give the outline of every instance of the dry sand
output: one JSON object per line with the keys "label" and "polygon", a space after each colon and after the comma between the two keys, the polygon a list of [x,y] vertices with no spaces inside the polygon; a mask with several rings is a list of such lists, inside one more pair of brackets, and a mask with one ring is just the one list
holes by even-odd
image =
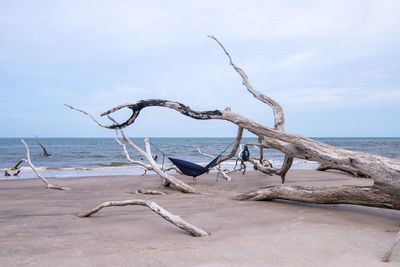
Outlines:
{"label": "dry sand", "polygon": [[[380,209],[347,205],[313,205],[282,201],[264,202],[246,201],[242,202],[233,200],[233,196],[264,185],[279,184],[279,178],[252,173],[243,176],[238,174],[231,183],[221,179],[216,183],[214,174],[201,176],[196,185],[187,177],[179,177],[199,189],[216,194],[212,196],[187,194],[160,188],[160,180],[155,176],[137,177],[99,177],[72,179],[59,179],[55,182],[70,187],[72,191],[46,190],[38,179],[7,181],[0,181],[0,266],[326,266],[400,266],[400,247],[395,251],[391,263],[381,263],[379,259],[399,229],[400,212]],[[78,218],[77,214],[108,200],[124,200],[134,198],[152,199],[169,211],[179,215],[189,222],[211,233],[210,237],[194,238],[142,206],[113,207],[103,210],[91,218]],[[288,184],[327,186],[343,184],[370,184],[368,179],[356,179],[335,172],[291,171],[286,179]],[[140,188],[166,191],[166,196],[133,195],[129,193]]]}

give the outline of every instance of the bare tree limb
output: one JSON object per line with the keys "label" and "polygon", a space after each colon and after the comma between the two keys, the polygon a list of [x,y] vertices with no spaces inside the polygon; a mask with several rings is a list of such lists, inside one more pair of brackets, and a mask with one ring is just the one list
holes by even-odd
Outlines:
{"label": "bare tree limb", "polygon": [[52,155],[50,154],[49,154],[45,147],[42,145],[37,135],[35,135],[35,136],[37,140],[38,145],[42,148],[43,153],[43,157],[48,157]]}
{"label": "bare tree limb", "polygon": [[254,190],[235,197],[238,200],[273,200],[277,199],[290,200],[309,203],[326,204],[350,204],[392,209],[400,210],[400,204],[398,200],[375,186],[370,187],[362,186],[353,186],[349,185],[332,187],[324,187],[322,188],[297,186],[282,185],[278,186],[269,186]]}
{"label": "bare tree limb", "polygon": [[25,141],[22,138],[21,141],[24,145],[26,149],[26,159],[22,159],[23,161],[27,163],[40,179],[46,184],[48,189],[66,190],[70,190],[69,188],[57,185],[50,184],[48,180],[43,176],[40,173],[31,161],[30,157],[30,153],[29,148]]}
{"label": "bare tree limb", "polygon": [[135,205],[146,206],[152,211],[159,215],[166,220],[185,231],[196,237],[209,236],[207,232],[193,225],[188,223],[178,216],[173,214],[172,214],[154,202],[149,200],[131,199],[132,200],[118,201],[109,201],[105,202],[90,210],[78,216],[81,217],[88,217],[98,212],[102,209],[107,207],[120,206]]}
{"label": "bare tree limb", "polygon": [[400,232],[398,232],[392,242],[390,246],[386,252],[383,258],[382,257],[382,262],[389,262],[391,255],[397,245],[400,241]]}
{"label": "bare tree limb", "polygon": [[230,159],[235,156],[238,149],[240,145],[242,138],[243,133],[243,129],[242,127],[238,127],[237,134],[235,141],[235,142],[232,147],[232,149],[229,154],[225,156],[221,156],[216,165],[218,165],[223,162]]}
{"label": "bare tree limb", "polygon": [[[99,123],[93,116],[86,112],[80,109],[78,109],[69,105],[65,105],[73,110],[80,112],[88,116],[100,126],[105,128],[114,129],[119,129],[121,135],[125,143],[134,149],[141,155],[150,163],[152,170],[158,174],[162,178],[179,190],[185,193],[190,193],[201,194],[203,193],[195,189],[183,182],[173,176],[166,173],[162,170],[155,161],[152,155],[149,141],[146,137],[144,141],[145,143],[145,147],[146,151],[143,150],[135,144],[132,140],[127,137],[121,127],[117,123],[110,115],[110,113],[104,113],[110,120],[114,122],[114,124],[110,126],[106,126]],[[139,114],[139,112],[136,113]]]}
{"label": "bare tree limb", "polygon": [[349,166],[336,166],[324,164],[320,164],[320,166],[316,169],[317,171],[336,170],[348,173],[349,174],[355,176],[353,177],[367,178],[371,178],[366,174]]}
{"label": "bare tree limb", "polygon": [[230,55],[226,49],[222,44],[216,37],[212,35],[208,35],[208,37],[216,41],[223,50],[229,60],[230,64],[234,69],[241,77],[243,81],[243,84],[252,95],[257,99],[268,105],[272,108],[274,115],[275,123],[273,128],[280,131],[284,131],[285,118],[283,110],[281,106],[274,100],[268,96],[261,93],[256,90],[249,81],[248,77],[244,71],[234,63]]}

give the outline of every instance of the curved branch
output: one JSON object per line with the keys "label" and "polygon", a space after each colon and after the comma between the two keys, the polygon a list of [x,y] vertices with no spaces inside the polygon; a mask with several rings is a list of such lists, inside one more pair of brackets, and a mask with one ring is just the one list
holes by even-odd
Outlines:
{"label": "curved branch", "polygon": [[[221,117],[222,112],[218,110],[210,111],[205,111],[201,112],[192,110],[189,106],[183,104],[178,102],[165,100],[155,99],[149,99],[145,100],[141,100],[133,104],[126,104],[115,107],[107,111],[102,113],[101,116],[105,116],[113,113],[123,108],[128,108],[132,110],[132,114],[128,120],[120,124],[116,124],[107,126],[99,124],[96,120],[94,121],[102,127],[111,129],[120,128],[118,129],[128,126],[134,122],[140,113],[143,108],[153,106],[162,106],[176,110],[183,114],[192,118],[202,120],[215,119]],[[91,116],[93,120],[95,119]],[[71,106],[67,106],[71,108]]]}
{"label": "curved branch", "polygon": [[[117,123],[109,114],[105,114],[114,124],[110,126],[105,126],[99,123],[93,116],[86,112],[82,110],[76,108],[69,105],[65,105],[73,110],[80,112],[88,116],[93,120],[100,126],[106,128],[115,129],[119,129],[120,132],[123,139],[127,144],[140,153],[143,157],[147,159],[151,166],[153,171],[157,173],[158,175],[166,180],[176,188],[181,191],[185,193],[190,193],[201,194],[203,193],[195,189],[183,182],[173,176],[166,173],[159,167],[152,156],[149,141],[146,137],[144,141],[145,143],[145,147],[146,151],[137,146],[133,141],[126,136],[122,128],[118,127]],[[170,102],[168,101],[160,101],[163,102]],[[136,106],[134,103],[132,106]]]}
{"label": "curved branch", "polygon": [[208,37],[216,41],[223,50],[229,60],[230,64],[234,69],[241,77],[243,81],[243,84],[252,95],[257,99],[268,105],[272,108],[275,122],[274,129],[284,131],[285,118],[284,114],[283,109],[277,102],[268,96],[261,93],[256,90],[249,81],[248,77],[244,71],[234,63],[230,55],[226,49],[222,44],[216,37],[212,35],[208,35]]}
{"label": "curved branch", "polygon": [[31,161],[30,156],[29,146],[27,144],[22,138],[21,141],[24,145],[26,149],[26,159],[22,159],[22,161],[26,162],[40,179],[45,183],[48,189],[66,190],[70,190],[69,188],[57,185],[50,184],[48,180],[40,174],[40,173]]}
{"label": "curved branch", "polygon": [[132,200],[118,201],[109,201],[105,202],[90,210],[78,216],[82,218],[84,217],[88,217],[98,212],[102,209],[108,207],[119,206],[136,205],[145,206],[166,220],[178,227],[194,236],[198,237],[205,236],[210,236],[207,232],[195,226],[190,224],[185,221],[180,217],[176,215],[172,214],[154,202],[149,200],[133,199]]}

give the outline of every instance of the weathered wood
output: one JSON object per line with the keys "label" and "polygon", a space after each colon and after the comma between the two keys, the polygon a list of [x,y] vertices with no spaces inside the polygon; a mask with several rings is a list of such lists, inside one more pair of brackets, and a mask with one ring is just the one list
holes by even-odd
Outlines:
{"label": "weathered wood", "polygon": [[38,136],[35,135],[35,136],[37,140],[38,145],[40,146],[43,152],[43,157],[47,157],[51,156],[51,155],[41,143],[38,137]]}
{"label": "weathered wood", "polygon": [[26,162],[40,179],[45,183],[48,189],[66,190],[70,190],[69,188],[58,185],[54,185],[48,182],[48,181],[37,169],[31,161],[30,157],[30,153],[29,148],[25,141],[22,138],[21,141],[24,145],[26,149],[26,159],[22,159],[22,161]]}
{"label": "weathered wood", "polygon": [[319,171],[336,170],[350,174],[354,176],[355,177],[366,178],[370,178],[368,175],[360,171],[348,166],[337,166],[322,164],[320,164],[317,168],[316,170]]}
{"label": "weathered wood", "polygon": [[212,35],[208,35],[208,37],[216,41],[223,50],[226,55],[229,59],[230,64],[239,75],[241,76],[243,84],[250,93],[257,99],[270,106],[273,111],[275,120],[274,129],[281,131],[284,131],[285,118],[284,114],[283,109],[277,102],[270,97],[257,91],[250,82],[245,72],[233,62],[232,58],[225,47],[222,44],[216,37]]}
{"label": "weathered wood", "polygon": [[385,192],[376,186],[369,187],[363,186],[353,186],[349,185],[330,187],[319,188],[315,187],[306,187],[295,185],[291,186],[287,185],[281,185],[277,186],[269,186],[254,190],[235,197],[238,200],[247,200],[266,201],[278,199],[289,200],[301,202],[323,204],[350,204],[400,210],[400,203],[398,198]]}
{"label": "weathered wood", "polygon": [[229,154],[221,156],[219,160],[217,161],[216,165],[218,165],[225,161],[230,159],[235,156],[238,149],[240,145],[242,138],[243,133],[243,129],[242,127],[238,127],[237,134],[235,139],[235,143],[232,145],[232,149],[229,153]]}
{"label": "weathered wood", "polygon": [[127,108],[131,110],[132,114],[125,122],[108,125],[97,124],[103,127],[111,129],[122,129],[134,123],[143,108],[150,107],[163,107],[175,110],[186,116],[200,120],[223,120],[231,122],[238,126],[240,131],[244,129],[261,138],[260,148],[268,148],[277,149],[286,155],[281,169],[276,169],[269,166],[263,166],[261,156],[259,169],[268,174],[276,174],[281,176],[283,183],[287,172],[292,164],[294,158],[304,159],[341,169],[350,169],[374,180],[374,185],[370,187],[345,186],[326,188],[310,188],[291,186],[276,186],[256,190],[237,197],[239,199],[265,200],[284,199],[314,203],[329,204],[344,203],[394,209],[400,209],[400,161],[381,156],[343,149],[319,142],[303,136],[286,133],[284,129],[285,119],[282,107],[277,102],[255,90],[244,71],[236,65],[223,45],[213,36],[209,36],[219,44],[229,59],[230,64],[241,77],[246,88],[255,98],[270,106],[274,113],[275,122],[272,129],[234,112],[229,107],[222,110],[196,111],[180,102],[158,99],[141,100],[135,103],[120,105],[102,113],[101,116],[107,116],[121,109]]}
{"label": "weathered wood", "polygon": [[119,206],[136,205],[145,206],[169,222],[196,237],[209,236],[207,232],[193,225],[186,222],[180,217],[176,215],[172,214],[163,208],[153,201],[148,200],[136,199],[130,199],[132,200],[118,201],[109,201],[105,202],[90,210],[78,216],[82,218],[84,217],[88,217],[98,212],[102,209],[108,207]]}
{"label": "weathered wood", "polygon": [[400,241],[400,232],[398,232],[392,242],[390,246],[386,252],[382,259],[383,262],[389,262],[391,255],[394,250],[394,249]]}
{"label": "weathered wood", "polygon": [[154,190],[149,190],[139,189],[135,191],[134,190],[133,194],[141,194],[156,195],[166,195],[166,194],[160,191]]}
{"label": "weathered wood", "polygon": [[[151,106],[166,107],[177,111],[187,116],[197,119],[216,119],[229,121],[253,133],[258,136],[261,135],[273,141],[269,141],[269,146],[293,157],[322,163],[349,166],[363,172],[375,180],[375,183],[379,183],[382,188],[394,194],[399,194],[400,190],[400,162],[396,160],[376,155],[353,151],[322,143],[303,136],[290,134],[272,129],[262,125],[229,110],[204,112],[192,111],[189,107],[177,102],[157,99],[141,100],[134,104],[125,104],[104,112],[102,115],[106,115],[116,111],[125,107],[130,108],[133,112],[132,116],[123,123],[106,127],[111,128],[119,128],[128,126],[134,122],[141,109]],[[207,117],[200,114],[209,114]]]}
{"label": "weathered wood", "polygon": [[[118,127],[108,126],[101,123],[97,120],[90,114],[83,110],[74,107],[66,104],[64,105],[70,108],[70,109],[75,110],[84,114],[91,118],[95,123],[104,128],[115,129],[119,131],[125,143],[134,149],[149,162],[153,171],[158,174],[161,178],[165,179],[167,183],[163,183],[168,186],[171,185],[177,189],[185,193],[190,193],[201,194],[203,193],[199,191],[190,186],[171,175],[163,171],[160,167],[155,161],[152,155],[149,140],[147,137],[144,141],[146,151],[137,146],[132,140],[127,137],[122,129],[122,127]],[[119,124],[108,114],[104,114],[114,123],[115,126]]]}

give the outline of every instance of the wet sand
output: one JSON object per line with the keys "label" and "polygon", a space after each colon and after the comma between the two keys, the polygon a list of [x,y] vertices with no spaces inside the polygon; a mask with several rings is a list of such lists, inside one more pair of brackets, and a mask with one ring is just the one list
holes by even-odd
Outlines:
{"label": "wet sand", "polygon": [[[238,201],[231,199],[236,195],[265,185],[280,184],[279,176],[266,176],[253,172],[245,175],[237,174],[233,176],[234,181],[228,182],[221,178],[216,183],[215,174],[200,176],[196,184],[188,177],[177,176],[196,188],[215,195],[201,195],[185,194],[160,187],[160,179],[156,176],[93,177],[70,179],[58,179],[51,182],[70,187],[72,191],[47,190],[39,179],[0,181],[0,266],[7,266],[400,266],[400,248],[394,251],[391,263],[381,263],[379,260],[400,227],[400,211],[395,211],[349,205],[320,205],[296,203],[287,201]],[[211,233],[210,237],[195,238],[166,221],[146,208],[138,206],[115,207],[104,209],[91,218],[80,218],[76,215],[105,201],[134,199],[132,198],[151,199],[166,209],[193,224]],[[346,184],[372,184],[369,179],[357,179],[335,172],[296,171],[289,172],[286,184],[298,184],[307,186],[326,186]],[[168,194],[164,196],[153,196],[128,193],[140,188],[160,190]]]}

